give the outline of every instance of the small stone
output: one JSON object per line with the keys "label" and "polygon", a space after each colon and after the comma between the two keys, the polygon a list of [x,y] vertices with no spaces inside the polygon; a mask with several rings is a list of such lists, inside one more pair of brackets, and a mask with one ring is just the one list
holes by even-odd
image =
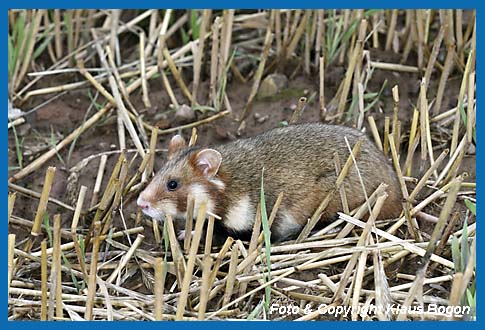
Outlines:
{"label": "small stone", "polygon": [[469,143],[471,144],[468,144],[467,153],[469,155],[475,155],[476,153],[476,148],[474,144],[473,143]]}
{"label": "small stone", "polygon": [[264,116],[259,113],[255,113],[254,116],[255,119],[257,123],[262,123],[266,121],[269,117],[269,115],[264,115]]}
{"label": "small stone", "polygon": [[21,137],[26,136],[29,134],[30,134],[31,129],[31,125],[29,123],[26,123],[16,126],[16,131],[18,136]]}
{"label": "small stone", "polygon": [[192,121],[195,120],[195,111],[190,107],[184,104],[183,104],[176,110],[175,115],[175,121],[182,123],[187,123]]}
{"label": "small stone", "polygon": [[282,74],[275,73],[267,76],[261,83],[258,93],[258,98],[263,98],[270,97],[275,95],[279,92],[288,87],[288,78]]}

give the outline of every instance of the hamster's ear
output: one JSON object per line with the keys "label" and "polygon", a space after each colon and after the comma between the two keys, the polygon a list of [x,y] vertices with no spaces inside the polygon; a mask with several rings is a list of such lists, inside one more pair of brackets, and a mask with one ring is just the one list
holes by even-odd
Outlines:
{"label": "hamster's ear", "polygon": [[195,155],[194,163],[194,167],[204,175],[208,177],[212,177],[216,175],[218,171],[222,161],[222,157],[220,153],[213,149],[204,149],[200,151]]}
{"label": "hamster's ear", "polygon": [[186,142],[182,136],[180,135],[175,135],[171,140],[169,144],[168,153],[168,159],[171,159],[176,153],[180,151],[186,147]]}

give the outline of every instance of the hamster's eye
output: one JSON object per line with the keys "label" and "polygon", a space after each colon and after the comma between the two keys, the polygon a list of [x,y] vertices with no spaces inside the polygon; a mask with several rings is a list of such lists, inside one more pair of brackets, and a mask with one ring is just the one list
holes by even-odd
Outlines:
{"label": "hamster's eye", "polygon": [[179,185],[177,181],[175,180],[169,180],[167,184],[167,188],[169,191],[173,191],[177,189]]}

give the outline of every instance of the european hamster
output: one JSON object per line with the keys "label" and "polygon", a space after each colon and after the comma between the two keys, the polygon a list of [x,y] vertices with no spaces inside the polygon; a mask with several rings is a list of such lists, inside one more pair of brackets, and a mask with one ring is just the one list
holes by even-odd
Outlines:
{"label": "european hamster", "polygon": [[[260,135],[209,148],[194,147],[188,149],[182,137],[178,135],[172,138],[169,147],[169,159],[138,198],[137,203],[148,216],[161,220],[166,213],[177,219],[185,219],[188,194],[193,195],[195,202],[195,216],[202,200],[207,200],[207,210],[221,217],[221,221],[215,220],[215,230],[237,238],[246,238],[252,231],[256,208],[260,199],[261,174],[264,166],[264,187],[267,208],[271,209],[279,193],[283,192],[284,196],[271,230],[273,241],[283,241],[294,237],[298,234],[324,198],[334,188],[337,177],[333,157],[337,153],[343,166],[349,155],[349,151],[344,139],[346,136],[352,148],[364,134],[354,129],[342,126],[319,124],[300,124],[271,130]],[[395,171],[387,159],[368,138],[364,136],[364,141],[356,158],[359,170],[368,196],[382,183],[387,183],[388,197],[380,213],[380,219],[397,217],[401,211],[402,196]],[[344,182],[345,191],[350,209],[358,207],[365,199],[355,166],[351,165]],[[336,193],[319,221],[324,223],[335,219],[342,208],[340,195]]]}

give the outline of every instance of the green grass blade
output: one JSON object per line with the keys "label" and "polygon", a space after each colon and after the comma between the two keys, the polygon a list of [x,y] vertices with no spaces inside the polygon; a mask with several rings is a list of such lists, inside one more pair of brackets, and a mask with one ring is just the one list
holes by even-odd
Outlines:
{"label": "green grass blade", "polygon": [[452,239],[452,244],[451,248],[452,252],[452,257],[455,267],[455,272],[457,273],[462,271],[461,260],[458,240],[456,236],[453,236]]}
{"label": "green grass blade", "polygon": [[465,199],[465,203],[467,207],[474,216],[476,216],[476,204],[467,199]]}
{"label": "green grass blade", "polygon": [[195,10],[191,10],[190,19],[190,25],[192,32],[192,40],[198,40],[200,33],[200,26],[198,23],[197,11]]}
{"label": "green grass blade", "polygon": [[464,271],[466,267],[468,262],[470,249],[468,241],[468,230],[467,223],[465,220],[463,227],[463,232],[461,242],[461,256],[463,271]]}

